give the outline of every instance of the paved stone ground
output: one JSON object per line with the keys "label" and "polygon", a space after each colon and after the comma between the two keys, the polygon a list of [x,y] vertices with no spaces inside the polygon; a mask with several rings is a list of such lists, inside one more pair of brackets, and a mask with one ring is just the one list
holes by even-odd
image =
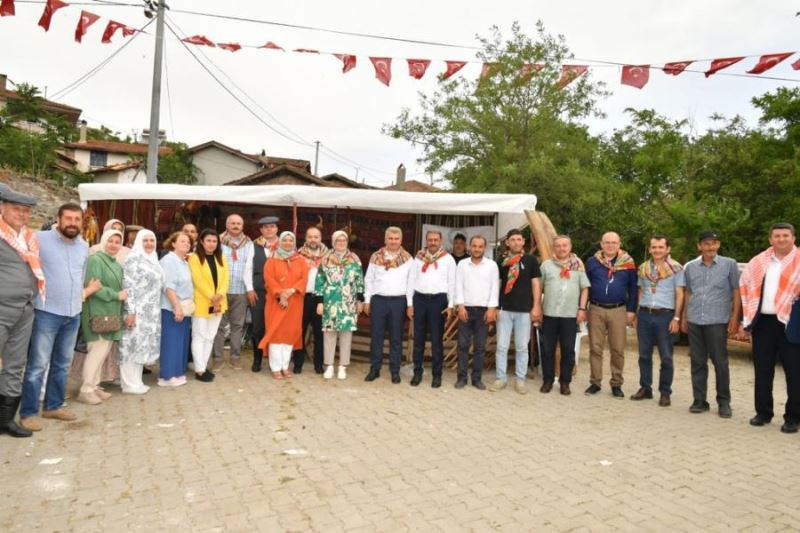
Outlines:
{"label": "paved stone ground", "polygon": [[[752,413],[752,369],[746,360],[733,361],[734,418],[724,421],[713,413],[692,416],[687,409],[692,399],[686,350],[678,350],[673,407],[660,409],[654,400],[640,404],[612,399],[607,386],[597,397],[586,397],[588,365],[581,364],[572,397],[538,394],[539,378],[530,384],[538,389],[523,397],[509,389],[498,394],[453,388],[454,374],[447,373],[443,389],[430,389],[428,372],[424,386],[392,385],[385,375],[371,385],[363,381],[366,365],[353,365],[348,381],[326,381],[308,372],[288,382],[274,382],[268,375],[225,369],[211,385],[194,381],[177,390],[153,389],[144,397],[116,395],[101,406],[72,405],[82,419],[72,424],[45,421],[45,430],[29,439],[0,438],[0,529],[6,531],[522,531],[541,530],[764,531],[796,529],[800,523],[798,476],[800,437],[779,433],[779,419],[763,429],[746,424]],[[626,395],[635,391],[638,370],[632,357],[626,367]],[[776,380],[777,412],[781,413],[785,387],[780,370]]]}

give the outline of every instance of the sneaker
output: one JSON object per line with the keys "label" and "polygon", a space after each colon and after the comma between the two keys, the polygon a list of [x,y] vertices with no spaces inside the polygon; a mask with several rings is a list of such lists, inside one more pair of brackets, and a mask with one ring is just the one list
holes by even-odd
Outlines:
{"label": "sneaker", "polygon": [[587,395],[594,395],[601,391],[601,386],[600,386],[596,384],[592,384],[583,392]]}
{"label": "sneaker", "polygon": [[169,382],[170,386],[175,387],[177,387],[185,385],[187,381],[185,376],[178,376],[170,379]]}
{"label": "sneaker", "polygon": [[489,391],[494,392],[498,392],[506,388],[507,384],[507,382],[496,379],[489,387]]}
{"label": "sneaker", "polygon": [[528,394],[528,390],[524,380],[518,380],[520,379],[516,380],[515,388],[516,392],[522,395]]}
{"label": "sneaker", "polygon": [[145,385],[140,386],[134,389],[123,389],[123,394],[142,395],[146,394],[149,391],[150,387]]}
{"label": "sneaker", "polygon": [[323,378],[328,380],[333,378],[334,374],[334,366],[332,365],[328,365],[323,375]]}
{"label": "sneaker", "polygon": [[78,418],[76,414],[72,412],[65,408],[62,407],[57,409],[51,410],[47,410],[42,412],[42,418],[59,420],[62,421],[74,421]]}
{"label": "sneaker", "polygon": [[98,388],[94,391],[96,395],[101,401],[106,401],[112,397],[112,395],[101,388]]}
{"label": "sneaker", "polygon": [[41,420],[36,416],[29,417],[19,418],[19,425],[28,430],[33,432],[42,431],[43,427]]}
{"label": "sneaker", "polygon": [[170,380],[159,378],[156,384],[160,387],[168,387],[172,386]]}
{"label": "sneaker", "polygon": [[80,392],[76,399],[80,402],[90,405],[98,405],[102,403],[102,400],[98,396],[94,390],[90,392]]}
{"label": "sneaker", "polygon": [[337,377],[340,380],[345,380],[347,376],[346,369],[346,367],[342,365],[341,364],[338,368],[338,372]]}
{"label": "sneaker", "polygon": [[710,410],[710,406],[707,401],[699,400],[695,400],[691,406],[690,405],[689,411],[696,414],[706,412]]}

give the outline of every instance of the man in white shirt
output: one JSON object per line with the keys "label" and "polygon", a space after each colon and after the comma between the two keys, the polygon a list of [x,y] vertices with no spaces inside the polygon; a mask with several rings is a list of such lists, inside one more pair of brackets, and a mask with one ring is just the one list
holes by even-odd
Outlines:
{"label": "man in white shirt", "polygon": [[482,380],[488,325],[496,321],[499,292],[499,273],[497,264],[484,256],[487,242],[483,236],[475,235],[470,240],[470,259],[459,261],[456,272],[454,303],[458,309],[458,375],[455,387],[459,389],[466,387],[470,342],[473,346],[472,385],[479,390],[487,389]]}
{"label": "man in white shirt", "polygon": [[307,229],[304,244],[297,252],[305,258],[309,266],[302,318],[302,330],[303,345],[302,349],[293,351],[293,370],[295,374],[301,373],[307,354],[305,333],[310,325],[313,335],[314,351],[313,362],[316,374],[324,373],[323,358],[323,346],[322,317],[316,313],[315,295],[316,279],[319,266],[321,262],[330,251],[323,243],[321,231],[316,227],[312,226]]}
{"label": "man in white shirt", "polygon": [[246,264],[244,278],[247,289],[248,302],[251,308],[252,318],[252,336],[254,351],[254,355],[252,367],[252,372],[260,372],[263,360],[263,352],[258,346],[266,331],[265,326],[266,289],[264,277],[264,268],[267,262],[273,255],[279,246],[278,229],[279,218],[275,216],[265,216],[258,221],[260,236],[254,240],[249,259]]}
{"label": "man in white shirt", "polygon": [[407,313],[414,325],[414,350],[413,354],[414,372],[410,385],[418,386],[422,379],[425,342],[429,333],[431,341],[432,363],[432,388],[439,388],[441,384],[443,361],[443,339],[445,318],[451,316],[453,304],[456,264],[454,259],[442,246],[442,232],[434,230],[426,232],[426,247],[419,251],[411,266],[409,277],[407,300]]}
{"label": "man in white shirt", "polygon": [[400,370],[402,351],[403,329],[406,316],[406,306],[409,274],[413,263],[412,257],[402,246],[402,230],[398,227],[388,227],[385,232],[385,245],[371,256],[365,278],[365,314],[371,317],[371,368],[364,381],[372,382],[379,377],[383,359],[383,348],[385,332],[389,330],[390,348],[390,370],[393,384],[400,384]]}

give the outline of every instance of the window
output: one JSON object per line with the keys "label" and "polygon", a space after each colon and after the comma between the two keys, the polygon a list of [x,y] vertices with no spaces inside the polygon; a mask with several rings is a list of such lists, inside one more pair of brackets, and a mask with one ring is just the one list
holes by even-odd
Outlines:
{"label": "window", "polygon": [[108,156],[107,152],[95,151],[90,151],[90,167],[103,167],[107,166],[107,160]]}

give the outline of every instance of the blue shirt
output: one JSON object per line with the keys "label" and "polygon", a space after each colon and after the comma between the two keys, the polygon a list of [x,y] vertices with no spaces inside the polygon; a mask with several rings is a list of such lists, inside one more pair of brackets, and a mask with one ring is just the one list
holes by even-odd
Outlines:
{"label": "blue shirt", "polygon": [[586,261],[586,274],[590,283],[589,301],[604,304],[616,304],[625,303],[628,312],[636,312],[638,298],[637,279],[638,275],[636,269],[616,271],[609,277],[609,269],[602,265],[593,255]]}
{"label": "blue shirt", "polygon": [[655,293],[651,289],[650,280],[639,276],[639,286],[643,288],[639,304],[642,307],[668,309],[675,309],[675,291],[677,287],[684,287],[684,271],[681,270],[668,278],[658,281]]}
{"label": "blue shirt", "polygon": [[731,258],[720,256],[716,256],[710,265],[706,265],[701,256],[686,264],[684,271],[685,286],[688,292],[687,317],[688,322],[699,325],[726,324],[730,319],[734,291],[739,288],[739,273],[737,263]]}
{"label": "blue shirt", "polygon": [[44,305],[38,295],[34,305],[36,309],[64,317],[73,317],[81,313],[85,271],[89,253],[88,244],[79,236],[74,239],[66,239],[54,226],[51,230],[37,232],[36,236],[40,244],[40,259],[46,282],[46,296]]}
{"label": "blue shirt", "polygon": [[172,311],[173,307],[166,295],[166,290],[171,289],[175,291],[180,300],[193,299],[193,284],[189,267],[188,262],[181,259],[175,252],[170,252],[159,261],[165,276],[165,280],[161,297],[161,309]]}
{"label": "blue shirt", "polygon": [[244,276],[247,269],[247,262],[252,261],[253,249],[253,242],[249,240],[244,245],[239,247],[236,251],[237,259],[233,260],[233,249],[225,244],[221,246],[223,254],[227,263],[229,271],[229,283],[228,294],[244,294],[248,291],[244,280]]}

